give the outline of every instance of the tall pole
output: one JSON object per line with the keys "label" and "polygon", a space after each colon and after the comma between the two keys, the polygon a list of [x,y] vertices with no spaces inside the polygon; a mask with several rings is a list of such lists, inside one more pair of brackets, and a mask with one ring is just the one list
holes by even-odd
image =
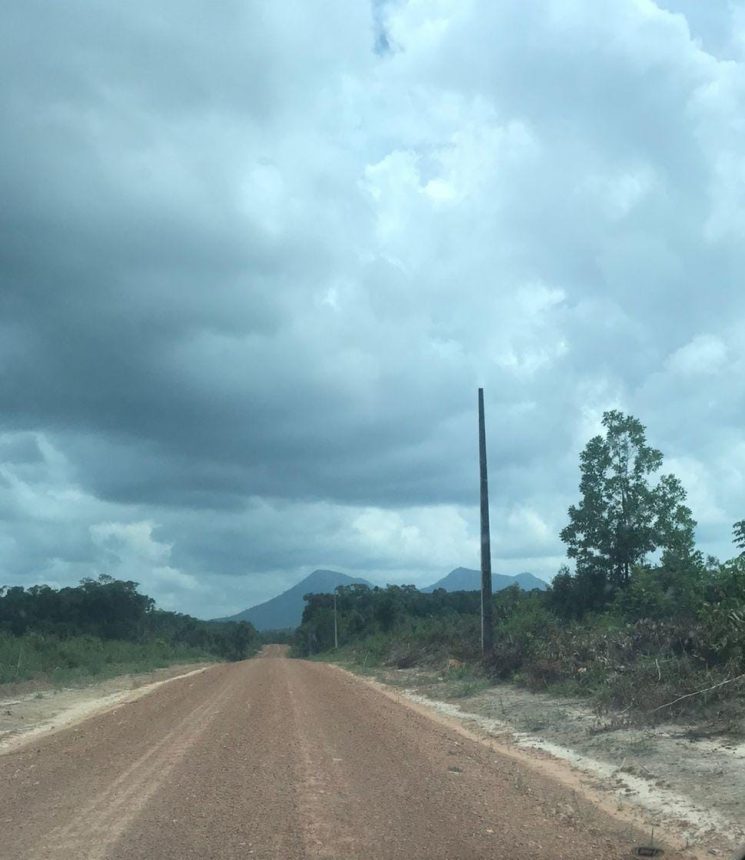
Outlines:
{"label": "tall pole", "polygon": [[334,618],[334,648],[338,650],[338,636],[337,613],[337,596],[335,590],[333,596]]}
{"label": "tall pole", "polygon": [[481,559],[481,630],[482,656],[487,657],[493,653],[492,575],[491,568],[489,508],[485,426],[483,388],[478,388],[480,482]]}

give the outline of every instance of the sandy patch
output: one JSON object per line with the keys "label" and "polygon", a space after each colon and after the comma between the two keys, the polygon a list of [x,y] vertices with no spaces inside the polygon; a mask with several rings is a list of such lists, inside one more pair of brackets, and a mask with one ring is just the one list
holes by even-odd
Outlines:
{"label": "sandy patch", "polygon": [[102,712],[145,696],[165,683],[205,671],[211,664],[190,664],[163,668],[150,673],[130,674],[115,677],[81,687],[39,689],[4,696],[0,688],[0,756],[20,747],[39,737],[53,733]]}

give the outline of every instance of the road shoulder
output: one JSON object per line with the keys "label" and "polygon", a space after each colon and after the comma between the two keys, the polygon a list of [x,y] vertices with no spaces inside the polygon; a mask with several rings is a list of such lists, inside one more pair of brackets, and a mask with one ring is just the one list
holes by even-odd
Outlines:
{"label": "road shoulder", "polygon": [[16,750],[43,736],[47,736],[97,715],[147,695],[170,681],[206,671],[215,663],[180,664],[144,673],[125,674],[81,686],[53,688],[41,688],[36,684],[26,689],[19,685],[13,691],[0,689],[0,756]]}
{"label": "road shoulder", "polygon": [[[714,856],[730,857],[737,847],[745,842],[745,792],[739,793],[737,780],[745,780],[745,758],[739,745],[717,747],[715,753],[729,758],[722,794],[705,794],[705,785],[688,772],[687,764],[721,777],[721,768],[712,767],[712,749],[691,751],[687,762],[679,744],[676,748],[678,760],[672,760],[671,738],[644,737],[644,745],[635,734],[606,743],[603,757],[578,741],[582,730],[592,739],[586,724],[580,732],[566,728],[560,744],[557,732],[541,731],[546,725],[550,699],[503,685],[481,690],[474,696],[446,700],[447,687],[426,676],[426,683],[418,683],[418,670],[376,671],[374,675],[357,673],[350,667],[333,664],[337,670],[354,675],[402,704],[564,785],[567,789],[588,800],[618,820],[630,823],[677,850],[690,852],[686,856],[706,858]],[[657,740],[667,741],[658,761],[645,770],[625,747],[624,741],[651,759]],[[580,714],[566,712],[567,703],[554,702],[570,725]],[[533,730],[529,731],[523,718],[531,714]],[[504,708],[504,699],[511,697],[512,708]],[[697,792],[684,791],[693,781]],[[515,706],[515,700],[523,698],[521,709]]]}

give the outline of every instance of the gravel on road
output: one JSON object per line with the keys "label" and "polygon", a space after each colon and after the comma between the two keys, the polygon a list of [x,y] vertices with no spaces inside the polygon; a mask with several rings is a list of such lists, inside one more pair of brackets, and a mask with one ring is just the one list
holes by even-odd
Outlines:
{"label": "gravel on road", "polygon": [[[363,858],[552,860],[559,858],[597,860],[628,858],[645,837],[568,792],[566,788],[380,693],[366,683],[324,664],[287,659],[271,649],[266,656],[235,664],[223,664],[161,686],[152,693],[0,756],[0,856],[5,860],[117,860],[207,858]],[[666,851],[665,858],[685,856]]]}

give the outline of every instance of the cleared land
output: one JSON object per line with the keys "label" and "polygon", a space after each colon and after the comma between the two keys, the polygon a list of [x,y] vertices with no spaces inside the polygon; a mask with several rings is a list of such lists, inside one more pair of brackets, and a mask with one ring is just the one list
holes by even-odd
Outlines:
{"label": "cleared land", "polygon": [[[644,837],[583,801],[552,780],[327,665],[284,659],[275,651],[260,659],[223,665],[162,685],[147,695],[44,738],[37,738],[0,756],[0,857],[54,860],[62,858],[283,858],[512,858],[627,858]],[[670,851],[665,857],[688,856]]]}

